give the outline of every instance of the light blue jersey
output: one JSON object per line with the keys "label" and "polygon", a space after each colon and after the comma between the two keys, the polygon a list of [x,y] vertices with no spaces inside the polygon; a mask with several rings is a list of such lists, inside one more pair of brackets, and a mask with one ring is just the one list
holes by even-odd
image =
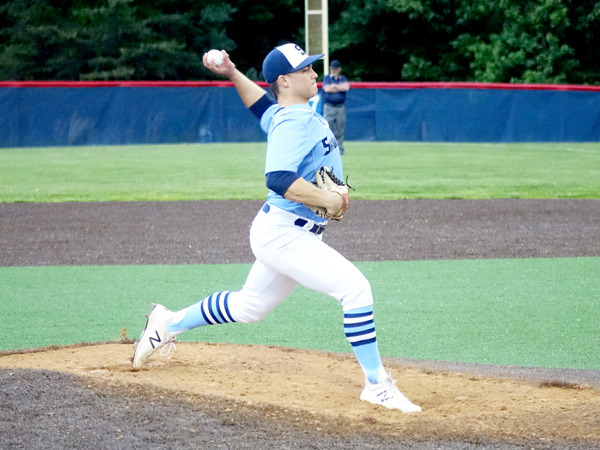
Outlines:
{"label": "light blue jersey", "polygon": [[[308,104],[298,104],[285,108],[281,108],[276,104],[268,108],[261,118],[261,126],[268,136],[265,173],[280,171],[294,172],[309,182],[314,183],[316,179],[314,174],[324,165],[332,169],[339,179],[343,179],[342,166],[338,143],[324,118],[313,110]],[[270,189],[267,200],[271,204],[300,216],[319,222],[327,222],[320,217],[301,203],[290,201]]]}

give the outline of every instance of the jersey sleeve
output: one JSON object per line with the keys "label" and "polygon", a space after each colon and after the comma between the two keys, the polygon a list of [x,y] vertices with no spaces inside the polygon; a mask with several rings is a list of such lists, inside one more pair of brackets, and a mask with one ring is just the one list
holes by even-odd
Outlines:
{"label": "jersey sleeve", "polygon": [[277,103],[273,103],[264,111],[260,119],[260,125],[262,130],[267,134],[270,127],[274,117],[275,113],[279,110],[279,106]]}
{"label": "jersey sleeve", "polygon": [[276,101],[274,97],[270,92],[266,92],[260,99],[249,107],[249,110],[260,120],[265,112],[269,109],[268,108],[276,104]]}

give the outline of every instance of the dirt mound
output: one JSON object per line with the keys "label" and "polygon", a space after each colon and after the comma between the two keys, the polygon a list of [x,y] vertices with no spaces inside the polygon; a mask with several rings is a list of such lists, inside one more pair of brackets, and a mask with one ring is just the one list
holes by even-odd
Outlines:
{"label": "dirt mound", "polygon": [[131,372],[132,345],[114,343],[0,356],[0,367],[52,370],[83,376],[92,380],[97,389],[109,388],[115,384],[124,386],[141,385],[143,391],[148,391],[150,385],[182,402],[206,404],[206,398],[221,399],[223,411],[245,411],[261,415],[263,420],[318,432],[326,429],[328,434],[374,433],[389,438],[442,441],[535,442],[540,444],[567,443],[587,446],[600,444],[600,391],[583,385],[547,382],[543,384],[471,375],[454,372],[437,372],[386,360],[386,367],[391,370],[401,390],[424,409],[422,413],[404,414],[359,401],[363,377],[362,372],[352,355],[274,347],[197,343],[179,343],[173,357],[167,358],[155,354],[141,372]]}

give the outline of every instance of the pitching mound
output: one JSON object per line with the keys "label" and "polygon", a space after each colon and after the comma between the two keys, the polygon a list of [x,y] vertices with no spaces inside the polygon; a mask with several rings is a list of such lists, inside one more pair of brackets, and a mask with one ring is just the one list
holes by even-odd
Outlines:
{"label": "pitching mound", "polygon": [[[41,369],[83,376],[89,389],[105,393],[113,389],[153,396],[156,402],[166,399],[184,404],[230,413],[232,422],[240,421],[239,415],[259,417],[263,425],[291,427],[298,431],[322,432],[326,435],[349,436],[370,433],[395,442],[408,440],[488,442],[511,444],[536,442],[541,449],[559,443],[590,448],[600,444],[600,391],[584,385],[560,383],[535,383],[449,372],[437,372],[386,360],[386,366],[393,374],[400,389],[412,400],[423,407],[423,413],[405,414],[358,401],[364,380],[362,372],[352,355],[339,354],[275,347],[196,343],[180,343],[170,359],[155,354],[141,372],[131,372],[132,345],[113,343],[7,355],[0,357],[0,368]],[[203,430],[194,430],[192,423],[185,429],[193,435]],[[51,415],[53,406],[38,405]],[[13,373],[10,379],[17,383],[20,375]],[[130,413],[144,415],[145,409]],[[53,389],[61,389],[61,385],[52,385]]]}

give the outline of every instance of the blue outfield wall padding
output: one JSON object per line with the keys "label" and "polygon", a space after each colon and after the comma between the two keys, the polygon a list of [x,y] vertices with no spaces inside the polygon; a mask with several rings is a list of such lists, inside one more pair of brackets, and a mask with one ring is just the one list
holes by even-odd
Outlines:
{"label": "blue outfield wall padding", "polygon": [[600,140],[600,92],[478,89],[356,89],[348,92],[346,140],[453,142],[579,142]]}
{"label": "blue outfield wall padding", "polygon": [[[225,142],[258,142],[267,140],[257,120],[245,107],[233,87],[211,86],[176,86],[20,87],[0,87],[0,147],[65,146]],[[600,140],[600,90],[450,88],[362,88],[350,89],[346,101],[347,119],[346,140],[362,141],[490,142],[580,142]],[[318,97],[311,102],[317,110],[321,107]]]}
{"label": "blue outfield wall padding", "polygon": [[238,142],[267,140],[257,120],[244,106],[234,89],[214,87],[195,88],[191,87],[136,87],[58,88],[0,88],[0,147],[111,145],[211,142]]}

